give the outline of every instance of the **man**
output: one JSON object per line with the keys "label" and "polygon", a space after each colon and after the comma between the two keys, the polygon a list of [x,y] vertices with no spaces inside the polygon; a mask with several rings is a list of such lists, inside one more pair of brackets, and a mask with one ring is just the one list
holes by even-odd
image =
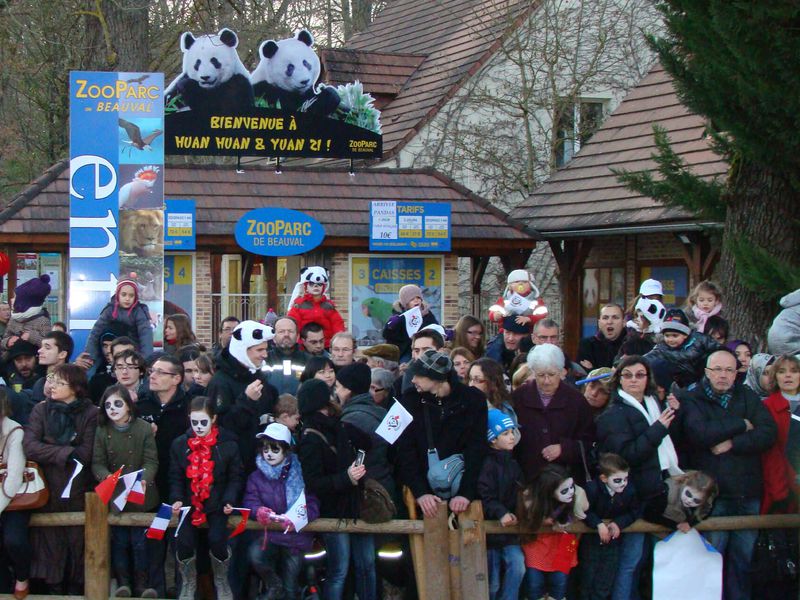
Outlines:
{"label": "man", "polygon": [[[686,439],[688,443],[686,464],[681,466],[704,471],[716,480],[720,491],[710,516],[759,515],[762,492],[762,471],[760,455],[773,445],[777,432],[776,424],[756,394],[747,387],[736,383],[737,359],[728,349],[711,353],[707,359],[704,377],[690,389],[679,395]],[[750,599],[751,595],[750,565],[757,534],[757,530],[709,531],[709,541],[723,555],[724,563],[724,600]]]}
{"label": "man", "polygon": [[354,362],[354,356],[356,345],[355,339],[351,333],[347,332],[340,332],[331,337],[331,342],[330,351],[332,360],[336,369],[346,366]]}
{"label": "man", "polygon": [[502,325],[503,331],[499,333],[487,344],[485,357],[491,358],[500,363],[507,375],[511,376],[514,373],[509,373],[510,366],[516,356],[520,353],[522,340],[530,332],[527,324],[523,325],[516,322],[516,317],[512,315],[503,318]]}
{"label": "man", "polygon": [[0,340],[5,332],[5,330],[11,317],[11,308],[8,302],[0,302]]}
{"label": "man", "polygon": [[573,384],[578,379],[586,375],[584,368],[572,361],[564,349],[561,344],[560,327],[558,322],[550,318],[546,318],[536,323],[531,333],[530,338],[525,338],[520,345],[520,352],[527,355],[533,347],[544,344],[552,344],[560,348],[564,354],[567,373],[565,380],[568,383]]}
{"label": "man", "polygon": [[579,346],[577,360],[581,366],[585,368],[587,372],[600,367],[612,367],[619,350],[625,339],[625,331],[624,308],[617,304],[610,303],[602,306],[598,320],[598,331],[592,336],[581,339]]}
{"label": "man", "polygon": [[291,317],[281,317],[275,323],[275,329],[273,342],[274,346],[267,356],[267,364],[268,382],[275,387],[279,394],[288,393],[294,395],[299,387],[299,379],[304,369],[308,355],[299,349],[297,323]]}
{"label": "man", "polygon": [[8,352],[8,363],[5,378],[8,386],[18,392],[24,389],[31,389],[35,383],[44,373],[44,369],[39,367],[37,361],[37,350],[36,346],[26,340],[19,340]]}
{"label": "man", "polygon": [[[421,329],[411,337],[411,361],[415,360],[421,356],[426,350],[433,350],[440,351],[444,346],[444,339],[437,331],[430,329]],[[407,368],[410,363],[409,361],[401,366],[402,376],[397,378],[392,389],[392,393],[396,398],[400,398],[402,394],[413,387],[412,376],[408,373]]]}
{"label": "man", "polygon": [[218,337],[218,341],[212,347],[212,352],[216,357],[222,350],[222,349],[227,347],[230,341],[231,335],[236,326],[241,322],[236,316],[229,316],[221,321]]}
{"label": "man", "polygon": [[97,369],[89,380],[89,395],[94,404],[99,405],[100,400],[107,387],[116,383],[116,375],[113,369],[114,360],[114,356],[129,348],[135,350],[137,346],[130,337],[122,336],[118,336],[112,331],[106,331],[100,337],[101,347],[105,365],[98,365]]}
{"label": "man", "polygon": [[325,344],[324,329],[319,323],[313,322],[309,322],[304,325],[300,332],[300,337],[302,341],[302,346],[306,353],[312,356],[319,356],[328,357],[330,356],[325,349]]}

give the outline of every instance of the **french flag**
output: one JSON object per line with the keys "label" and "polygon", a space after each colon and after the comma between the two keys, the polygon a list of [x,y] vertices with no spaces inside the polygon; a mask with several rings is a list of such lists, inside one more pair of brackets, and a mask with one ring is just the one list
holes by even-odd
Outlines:
{"label": "french flag", "polygon": [[150,539],[162,540],[164,537],[172,516],[172,509],[171,505],[162,503],[155,517],[146,533],[146,537]]}
{"label": "french flag", "polygon": [[114,505],[121,511],[122,511],[127,502],[143,505],[145,500],[144,489],[142,483],[143,469],[126,474],[121,478],[123,483],[124,488],[122,492],[114,501]]}

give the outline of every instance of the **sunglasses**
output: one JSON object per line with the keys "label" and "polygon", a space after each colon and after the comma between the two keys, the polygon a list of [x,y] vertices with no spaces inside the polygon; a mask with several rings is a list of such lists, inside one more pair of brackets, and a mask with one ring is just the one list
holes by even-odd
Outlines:
{"label": "sunglasses", "polygon": [[273,443],[265,443],[262,447],[262,452],[265,453],[278,454],[283,452],[283,448],[279,444]]}
{"label": "sunglasses", "polygon": [[107,401],[106,401],[104,405],[106,410],[108,410],[112,408],[112,407],[115,408],[119,409],[123,407],[124,405],[124,401],[122,400],[117,399],[112,401],[111,400]]}

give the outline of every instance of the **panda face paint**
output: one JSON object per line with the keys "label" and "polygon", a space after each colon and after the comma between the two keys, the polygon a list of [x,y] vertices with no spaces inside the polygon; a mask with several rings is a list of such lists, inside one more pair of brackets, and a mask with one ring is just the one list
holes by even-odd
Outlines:
{"label": "panda face paint", "polygon": [[196,436],[201,437],[205,437],[211,430],[214,420],[206,411],[192,411],[190,414],[190,419],[191,427]]}
{"label": "panda face paint", "polygon": [[263,444],[261,452],[264,460],[267,464],[273,467],[277,466],[283,463],[286,457],[285,452],[281,444],[273,441],[270,441]]}
{"label": "panda face paint", "polygon": [[621,494],[627,486],[629,473],[620,471],[622,472],[616,472],[609,475],[605,478],[605,483],[609,490],[615,494]]}
{"label": "panda face paint", "polygon": [[123,425],[129,421],[130,417],[130,410],[127,404],[117,395],[111,395],[105,400],[104,409],[108,417],[114,424]]}
{"label": "panda face paint", "polygon": [[575,494],[575,487],[573,478],[570,477],[562,481],[556,489],[554,493],[554,498],[561,503],[568,504],[572,502]]}
{"label": "panda face paint", "polygon": [[705,500],[704,495],[699,491],[687,485],[681,489],[680,500],[682,505],[687,508],[695,508],[701,505]]}

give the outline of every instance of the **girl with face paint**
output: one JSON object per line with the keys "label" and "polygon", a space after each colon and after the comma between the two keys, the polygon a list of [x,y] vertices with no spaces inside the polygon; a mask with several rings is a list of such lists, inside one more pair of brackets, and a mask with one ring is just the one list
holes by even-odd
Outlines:
{"label": "girl with face paint", "polygon": [[196,553],[198,529],[205,522],[208,526],[208,540],[217,598],[221,600],[232,600],[233,595],[227,579],[231,554],[228,544],[227,518],[237,503],[242,485],[242,465],[236,436],[218,426],[215,410],[215,402],[205,396],[197,396],[189,402],[190,430],[174,441],[171,447],[170,474],[170,501],[174,514],[178,514],[183,506],[190,506],[190,512],[178,532],[176,553],[182,580],[180,599],[193,600],[197,589]]}
{"label": "girl with face paint", "polygon": [[[157,448],[150,424],[136,417],[136,407],[128,390],[123,384],[108,387],[101,399],[92,460],[92,472],[96,480],[101,481],[123,466],[123,475],[143,469],[142,484],[145,494],[144,504],[126,503],[122,512],[153,512],[159,504],[158,493],[154,481],[158,468]],[[135,527],[111,526],[111,565],[117,584],[116,597],[132,596],[154,598],[158,596],[155,583],[149,578],[145,528]],[[121,478],[113,495],[114,499],[126,488]],[[112,513],[118,514],[119,510],[113,502],[109,505]]]}
{"label": "girl with face paint", "polygon": [[[292,439],[290,430],[284,425],[276,422],[270,424],[256,436],[259,445],[256,456],[256,469],[248,478],[243,503],[265,528],[264,536],[253,540],[248,552],[251,565],[263,582],[265,589],[273,592],[284,591],[281,597],[294,598],[299,596],[298,579],[304,553],[312,548],[313,534],[295,532],[285,515],[304,491],[305,485],[299,460],[291,450]],[[316,497],[306,489],[306,509],[309,522],[319,517],[319,504]],[[271,531],[267,534],[266,526],[272,522],[284,523],[288,530],[284,532]]]}
{"label": "girl with face paint", "polygon": [[584,490],[575,484],[574,480],[563,466],[556,464],[549,464],[540,471],[523,491],[523,502],[520,521],[523,528],[536,531],[543,526],[552,526],[553,533],[536,534],[522,545],[526,568],[526,582],[528,598],[537,599],[547,596],[555,600],[565,600],[569,572],[577,563],[578,536],[565,530],[570,523],[585,518],[588,504]]}
{"label": "girl with face paint", "polygon": [[649,501],[645,506],[644,517],[648,521],[666,526],[685,533],[708,516],[711,511],[713,503],[718,493],[718,487],[712,476],[700,471],[687,471],[683,474],[671,477],[665,481],[663,493]]}

